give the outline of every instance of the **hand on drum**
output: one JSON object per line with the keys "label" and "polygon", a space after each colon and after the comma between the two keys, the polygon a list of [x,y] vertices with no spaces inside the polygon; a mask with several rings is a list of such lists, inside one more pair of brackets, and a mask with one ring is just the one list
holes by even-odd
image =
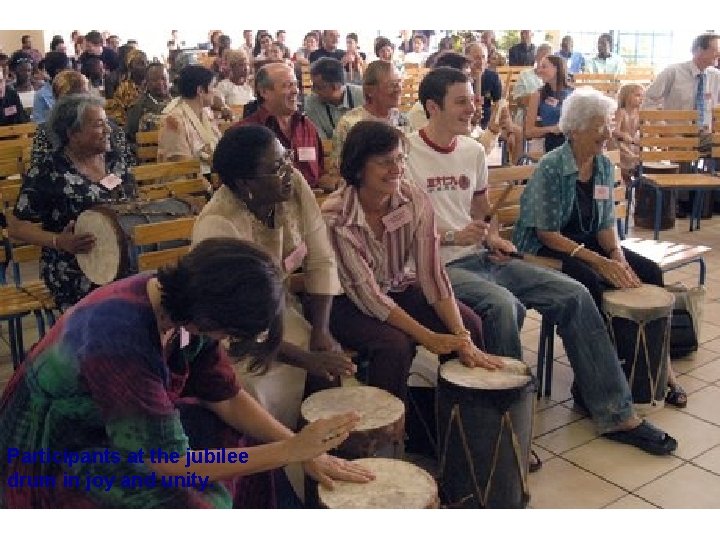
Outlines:
{"label": "hand on drum", "polygon": [[426,339],[425,339],[420,343],[429,351],[437,355],[447,354],[458,351],[468,343],[470,343],[469,336],[462,335],[460,336],[452,334],[442,334],[430,331]]}
{"label": "hand on drum", "polygon": [[349,435],[360,419],[360,415],[354,412],[350,412],[314,421],[306,426],[289,441],[290,446],[290,462],[303,462],[311,460],[340,445]]}
{"label": "hand on drum", "polygon": [[324,487],[328,489],[333,489],[334,485],[333,480],[340,480],[358,483],[365,483],[376,478],[373,473],[361,465],[336,457],[326,454],[322,454],[314,459],[303,463],[303,467],[306,474],[318,482]]}
{"label": "hand on drum", "polygon": [[627,263],[626,261],[619,261],[602,257],[602,261],[597,268],[598,272],[611,284],[617,288],[632,288],[639,287],[642,283]]}
{"label": "hand on drum", "polygon": [[307,358],[304,367],[309,373],[323,377],[332,380],[336,377],[341,376],[352,376],[356,371],[356,364],[342,352],[328,351],[308,351]]}
{"label": "hand on drum", "polygon": [[480,350],[471,342],[467,342],[465,346],[458,351],[459,359],[466,367],[480,367],[490,370],[499,369],[505,366],[501,358],[484,352]]}
{"label": "hand on drum", "polygon": [[92,233],[87,233],[76,235],[74,232],[75,221],[70,221],[65,227],[62,232],[56,237],[55,244],[58,250],[68,252],[74,254],[82,254],[89,253],[95,245],[95,237]]}

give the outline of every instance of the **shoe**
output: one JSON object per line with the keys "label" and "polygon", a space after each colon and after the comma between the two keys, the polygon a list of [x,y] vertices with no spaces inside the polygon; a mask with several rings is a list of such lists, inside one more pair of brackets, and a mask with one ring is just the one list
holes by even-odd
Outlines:
{"label": "shoe", "polygon": [[531,454],[529,462],[529,472],[532,473],[539,471],[542,468],[543,464],[541,460],[535,451],[531,449]]}
{"label": "shoe", "polygon": [[638,426],[630,430],[616,431],[603,434],[604,437],[617,442],[634,446],[654,455],[668,455],[675,451],[678,444],[675,439],[663,431],[657,428],[644,419]]}
{"label": "shoe", "polygon": [[675,385],[669,384],[668,387],[668,393],[666,394],[665,401],[666,403],[674,406],[679,408],[683,408],[687,407],[687,403],[688,397],[686,391],[680,385],[676,383]]}

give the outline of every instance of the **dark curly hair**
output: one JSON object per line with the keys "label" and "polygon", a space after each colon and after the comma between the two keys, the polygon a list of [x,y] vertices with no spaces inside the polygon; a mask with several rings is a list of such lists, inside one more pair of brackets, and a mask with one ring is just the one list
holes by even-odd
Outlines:
{"label": "dark curly hair", "polygon": [[340,165],[340,173],[348,185],[360,187],[362,182],[362,172],[369,158],[386,154],[398,148],[403,142],[403,136],[400,131],[384,121],[374,120],[365,120],[357,123],[350,129],[341,152]]}

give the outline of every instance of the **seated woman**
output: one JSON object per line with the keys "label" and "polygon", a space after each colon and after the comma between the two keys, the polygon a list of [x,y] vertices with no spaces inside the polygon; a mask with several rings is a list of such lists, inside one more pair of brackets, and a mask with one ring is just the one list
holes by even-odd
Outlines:
{"label": "seated woman", "polygon": [[[238,385],[224,347],[229,346],[236,355],[252,355],[255,366],[261,369],[272,356],[281,338],[282,289],[279,270],[266,253],[244,242],[228,239],[206,240],[174,267],[153,274],[141,274],[101,287],[65,314],[39,343],[12,378],[0,400],[0,508],[155,508],[268,507],[275,505],[269,475],[243,478],[299,461],[307,474],[329,485],[333,478],[362,482],[372,478],[362,467],[323,454],[343,441],[358,418],[351,413],[315,422],[296,435],[276,421]],[[93,462],[40,461],[29,464],[13,454],[18,448],[23,452],[50,451],[94,456]],[[8,478],[19,474],[45,477],[44,487],[8,488]],[[248,453],[244,463],[220,458],[219,450]],[[86,476],[104,477],[108,485],[87,489]],[[175,462],[152,455],[159,450],[179,457]],[[156,481],[132,486],[129,479]],[[68,474],[81,480],[67,486]],[[265,444],[249,447],[250,438]],[[284,479],[276,473],[275,487]]]}
{"label": "seated woman", "polygon": [[26,123],[30,121],[30,118],[23,106],[19,96],[15,90],[7,85],[4,73],[0,69],[0,126],[5,126],[9,125]]}
{"label": "seated woman", "polygon": [[556,55],[548,55],[542,59],[538,65],[536,72],[544,84],[540,89],[531,94],[525,116],[525,138],[529,139],[543,137],[545,150],[546,153],[562,145],[565,141],[565,137],[558,125],[563,103],[574,89],[568,85],[566,64],[564,59]]}
{"label": "seated woman", "polygon": [[[341,292],[334,254],[314,195],[301,173],[292,167],[292,159],[272,131],[261,125],[246,125],[229,129],[220,140],[213,159],[213,168],[219,175],[223,184],[203,209],[193,229],[193,243],[215,237],[227,237],[247,240],[261,246],[281,263],[285,280],[298,269],[303,268],[307,321],[301,314],[302,310],[296,297],[288,295],[288,305],[283,313],[285,332],[280,358],[285,363],[276,365],[267,373],[259,377],[245,363],[240,366],[239,374],[250,390],[268,411],[290,428],[296,425],[306,379],[306,371],[327,381],[338,375],[352,375],[354,364],[343,354],[328,330],[328,321],[333,298]],[[320,380],[308,379],[312,387],[320,386]]]}
{"label": "seated woman", "polygon": [[213,78],[212,71],[200,65],[188,65],[180,72],[178,83],[180,97],[173,100],[163,111],[167,116],[159,130],[158,151],[158,161],[177,161],[193,159],[200,159],[204,175],[210,173],[210,165],[214,151],[220,136],[219,130],[208,113],[208,109],[213,103],[214,95],[209,88]]}
{"label": "seated woman", "polygon": [[[437,354],[456,353],[465,365],[495,368],[502,365],[501,361],[480,351],[482,322],[472,310],[456,301],[439,255],[439,242],[432,203],[422,190],[404,179],[404,159],[402,135],[390,125],[377,121],[360,121],[350,130],[341,155],[340,171],[346,184],[330,195],[321,208],[338,258],[339,276],[346,295],[334,299],[330,329],[342,345],[356,351],[369,362],[369,384],[384,389],[402,399],[406,399],[408,374],[418,344]],[[415,273],[408,270],[410,264],[415,264]]]}
{"label": "seated woman", "polygon": [[79,214],[95,205],[132,197],[135,193],[135,183],[128,169],[127,163],[111,149],[109,136],[111,131],[104,112],[104,100],[85,94],[63,96],[55,105],[45,128],[54,149],[32,167],[24,177],[22,188],[12,216],[8,218],[10,238],[43,247],[40,263],[40,274],[52,294],[59,309],[64,310],[77,302],[91,290],[93,284],[82,274],[74,254],[86,253],[94,246],[93,234],[74,235],[74,222]]}
{"label": "seated woman", "polygon": [[[541,159],[521,198],[521,213],[514,231],[514,242],[520,251],[556,258],[562,260],[562,271],[587,287],[598,308],[602,313],[602,293],[609,288],[638,287],[642,282],[663,287],[662,271],[655,263],[621,247],[615,229],[614,203],[612,196],[614,181],[613,167],[603,151],[612,134],[613,115],[617,106],[614,100],[591,88],[576,89],[565,101],[559,123],[560,130],[569,140],[555,151]],[[669,366],[669,402],[682,408],[687,404],[687,397]]]}
{"label": "seated woman", "polygon": [[140,97],[145,86],[148,61],[145,53],[137,49],[130,49],[125,57],[125,62],[121,70],[119,83],[106,107],[108,115],[119,124],[122,125],[126,124],[127,113],[130,108]]}
{"label": "seated woman", "polygon": [[346,37],[346,52],[342,59],[343,68],[345,72],[345,82],[353,84],[361,85],[363,81],[363,76],[366,65],[366,57],[365,53],[359,50],[358,37],[356,33],[349,33]]}
{"label": "seated woman", "polygon": [[[56,102],[63,96],[75,94],[90,95],[90,87],[88,79],[80,73],[74,70],[63,70],[54,77],[52,84],[52,91]],[[136,161],[135,157],[127,142],[125,133],[113,120],[107,119],[111,129],[110,140],[111,151],[116,155],[118,160],[124,160],[127,167],[135,165]],[[51,144],[45,123],[39,125],[33,139],[29,169],[39,164],[52,150]]]}

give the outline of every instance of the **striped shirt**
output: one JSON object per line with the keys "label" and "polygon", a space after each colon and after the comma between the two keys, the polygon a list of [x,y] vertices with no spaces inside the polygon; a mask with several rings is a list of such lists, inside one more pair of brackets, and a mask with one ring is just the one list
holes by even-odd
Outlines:
{"label": "striped shirt", "polygon": [[[403,181],[399,192],[392,197],[388,214],[384,218],[388,223],[381,239],[376,239],[366,219],[358,198],[356,187],[344,186],[328,197],[322,208],[329,235],[337,256],[339,277],[346,294],[362,312],[385,321],[396,306],[395,302],[388,296],[388,292],[401,292],[415,283],[419,284],[429,304],[452,297],[453,293],[439,254],[439,242],[432,205],[427,195],[411,183]],[[415,274],[408,267],[412,262],[417,270]]]}

